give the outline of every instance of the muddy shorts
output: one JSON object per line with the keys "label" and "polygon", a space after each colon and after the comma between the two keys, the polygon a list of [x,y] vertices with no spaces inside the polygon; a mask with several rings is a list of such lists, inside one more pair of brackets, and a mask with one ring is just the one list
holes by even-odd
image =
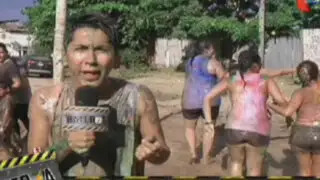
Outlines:
{"label": "muddy shorts", "polygon": [[[188,120],[196,120],[200,118],[198,117],[200,117],[204,118],[204,114],[202,109],[198,108],[200,109],[182,109],[182,113],[184,118]],[[218,118],[220,106],[214,106],[212,107],[211,108],[211,115],[212,120],[216,120]]]}
{"label": "muddy shorts", "polygon": [[298,125],[294,125],[292,128],[292,129],[289,141],[291,145],[292,150],[301,152],[316,153],[320,153],[320,127],[318,126],[312,126]]}
{"label": "muddy shorts", "polygon": [[267,148],[269,144],[269,138],[268,136],[264,136],[257,133],[245,131],[229,129],[226,129],[226,130],[228,149],[231,161],[241,163],[243,163],[245,157],[246,159],[247,157],[247,164],[249,169],[253,169],[255,167],[260,166],[264,159]]}
{"label": "muddy shorts", "polygon": [[227,140],[227,144],[229,145],[246,144],[246,143],[252,146],[259,147],[265,147],[269,145],[269,136],[265,136],[254,132],[242,131],[243,130],[226,129]]}

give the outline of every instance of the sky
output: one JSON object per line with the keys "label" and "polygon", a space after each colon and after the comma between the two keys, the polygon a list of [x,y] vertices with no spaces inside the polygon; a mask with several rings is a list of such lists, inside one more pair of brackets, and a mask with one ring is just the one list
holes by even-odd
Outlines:
{"label": "sky", "polygon": [[0,20],[4,20],[17,19],[24,22],[27,20],[27,17],[23,15],[22,15],[21,11],[26,7],[34,6],[33,5],[34,0],[1,0],[0,13],[1,11]]}

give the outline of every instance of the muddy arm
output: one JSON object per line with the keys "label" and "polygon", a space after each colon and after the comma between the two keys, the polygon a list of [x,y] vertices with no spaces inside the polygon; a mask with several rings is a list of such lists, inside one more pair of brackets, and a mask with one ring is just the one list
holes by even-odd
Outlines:
{"label": "muddy arm", "polygon": [[49,93],[54,90],[46,88],[48,89],[41,89],[32,96],[29,108],[29,113],[30,123],[28,141],[28,152],[32,154],[35,148],[40,148],[41,150],[45,150],[54,148],[55,152],[57,153],[57,157],[59,161],[65,159],[63,158],[72,151],[67,142],[67,140],[63,140],[59,143],[52,145],[50,141],[52,139],[51,134],[52,127],[51,123],[51,119],[48,117],[52,117],[52,107],[48,105],[49,101],[52,100],[53,95]]}
{"label": "muddy arm", "polygon": [[275,77],[288,75],[293,74],[297,71],[294,69],[283,69],[277,70],[265,69],[261,69],[260,72],[261,75],[266,76],[271,78]]}
{"label": "muddy arm", "polygon": [[160,121],[157,105],[154,97],[152,93],[147,87],[143,86],[141,86],[139,90],[139,100],[138,98],[139,103],[138,107],[140,116],[141,116],[140,130],[143,137],[144,138],[154,138],[160,145],[158,152],[154,154],[147,159],[146,160],[154,164],[161,164],[165,162],[169,157],[170,155],[170,151],[167,145],[164,137],[163,130],[161,126]]}
{"label": "muddy arm", "polygon": [[291,99],[287,106],[280,106],[276,104],[272,103],[270,103],[268,104],[271,109],[277,113],[281,115],[286,117],[290,117],[294,116],[297,111],[300,107],[303,101],[302,92],[298,90],[293,94]]}

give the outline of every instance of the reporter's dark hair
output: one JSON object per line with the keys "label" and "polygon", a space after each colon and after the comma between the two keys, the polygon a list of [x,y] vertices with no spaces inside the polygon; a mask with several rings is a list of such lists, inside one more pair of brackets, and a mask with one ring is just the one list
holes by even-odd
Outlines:
{"label": "reporter's dark hair", "polygon": [[7,46],[3,43],[0,42],[0,47],[4,52],[8,53]]}
{"label": "reporter's dark hair", "polygon": [[75,31],[81,28],[85,28],[86,27],[96,29],[98,29],[102,31],[109,36],[111,43],[113,46],[116,53],[117,55],[119,44],[118,35],[116,23],[116,20],[105,14],[99,13],[89,13],[78,16],[80,15],[75,15],[71,17],[68,21],[70,25],[67,29],[65,44],[66,48],[71,41],[72,41],[74,34]]}

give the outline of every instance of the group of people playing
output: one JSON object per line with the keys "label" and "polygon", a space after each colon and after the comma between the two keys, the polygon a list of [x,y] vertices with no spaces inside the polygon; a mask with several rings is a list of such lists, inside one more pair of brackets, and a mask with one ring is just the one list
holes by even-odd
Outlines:
{"label": "group of people playing", "polygon": [[[154,96],[147,87],[109,76],[110,71],[118,66],[120,61],[118,37],[114,20],[107,16],[97,13],[80,15],[69,22],[65,42],[65,54],[64,58],[68,63],[72,76],[68,79],[61,83],[39,89],[28,99],[31,95],[30,86],[27,80],[25,70],[21,70],[14,61],[9,58],[6,46],[0,43],[0,70],[1,122],[0,131],[1,135],[0,160],[7,159],[14,156],[22,155],[22,151],[14,145],[11,135],[19,132],[15,118],[23,121],[28,129],[28,154],[52,149],[56,152],[60,170],[63,176],[135,176],[144,175],[144,161],[154,164],[162,164],[170,157],[170,150],[166,142],[160,122],[157,106]],[[204,123],[203,156],[204,163],[209,163],[215,136],[215,124],[221,104],[220,96],[225,92],[229,93],[232,106],[226,127],[226,133],[230,157],[230,175],[235,176],[241,176],[244,169],[243,163],[246,159],[246,169],[249,176],[262,176],[262,166],[265,152],[270,142],[271,116],[268,108],[286,117],[290,117],[298,114],[293,126],[290,141],[299,161],[300,175],[305,176],[319,176],[320,157],[318,153],[320,146],[319,114],[320,110],[320,87],[318,66],[313,61],[304,61],[294,70],[273,71],[262,68],[260,56],[254,51],[248,49],[240,53],[238,59],[238,69],[236,73],[228,73],[217,59],[214,44],[209,41],[198,42],[194,54],[186,64],[187,76],[182,99],[182,109],[183,115],[186,120],[186,135],[192,155],[190,163],[197,163],[199,159],[196,150],[195,128],[197,123],[197,119],[201,116],[205,119]],[[99,106],[108,106],[111,110],[108,122],[109,128],[107,133],[99,133],[84,131],[76,131],[66,132],[62,126],[64,108],[75,104],[74,94],[78,87],[88,86],[96,88],[99,93]],[[304,85],[301,89],[297,90],[290,99],[284,96],[273,77],[292,73],[297,73]],[[88,163],[82,172],[81,156],[77,152],[84,149],[88,149]],[[14,97],[24,96],[23,101],[19,102]],[[274,101],[267,101],[270,95]]]}
{"label": "group of people playing", "polygon": [[[226,137],[228,150],[230,159],[229,164],[229,172],[231,176],[242,176],[245,171],[248,176],[261,176],[265,175],[263,171],[264,160],[268,146],[270,142],[271,122],[271,114],[270,109],[277,113],[286,117],[287,126],[291,128],[291,133],[289,141],[292,149],[297,158],[300,171],[297,175],[304,176],[313,176],[320,177],[320,125],[320,91],[319,70],[317,64],[309,60],[303,61],[298,65],[296,69],[280,70],[273,70],[263,69],[261,59],[258,53],[253,49],[249,49],[241,51],[237,60],[237,70],[232,72],[224,69],[222,65],[216,58],[215,47],[213,43],[209,41],[201,41],[196,44],[196,49],[186,65],[186,71],[187,75],[182,100],[182,108],[183,115],[186,120],[186,138],[190,147],[191,155],[190,163],[199,163],[200,159],[196,150],[196,140],[195,131],[197,119],[201,116],[204,118],[203,147],[203,163],[210,163],[212,150],[214,149],[215,135],[218,139],[221,134],[215,134],[215,126],[221,104],[221,100],[220,96],[227,93],[231,102],[231,109],[227,117],[224,136]],[[277,83],[273,77],[285,75],[297,74],[301,82],[302,87],[294,92],[291,98],[287,98],[281,91]]]}

